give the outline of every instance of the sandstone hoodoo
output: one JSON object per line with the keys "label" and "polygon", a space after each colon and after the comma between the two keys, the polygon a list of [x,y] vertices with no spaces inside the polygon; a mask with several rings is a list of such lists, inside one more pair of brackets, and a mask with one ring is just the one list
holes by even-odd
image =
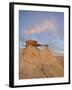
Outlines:
{"label": "sandstone hoodoo", "polygon": [[[26,43],[26,47],[21,49],[20,52],[20,59],[19,63],[20,61],[19,66],[19,79],[24,79],[39,78],[50,78],[53,77],[51,78],[56,77],[63,77],[64,75],[64,68],[60,62],[52,53],[48,47],[48,45],[42,45],[37,42],[38,41],[32,40],[27,40]],[[41,49],[37,48],[37,46],[43,46]]]}
{"label": "sandstone hoodoo", "polygon": [[37,46],[37,41],[33,40],[27,40],[26,42],[26,46]]}
{"label": "sandstone hoodoo", "polygon": [[49,46],[47,44],[43,45],[34,40],[27,40],[26,43],[25,47],[26,45],[26,47],[31,46],[36,46],[34,47],[41,46]]}

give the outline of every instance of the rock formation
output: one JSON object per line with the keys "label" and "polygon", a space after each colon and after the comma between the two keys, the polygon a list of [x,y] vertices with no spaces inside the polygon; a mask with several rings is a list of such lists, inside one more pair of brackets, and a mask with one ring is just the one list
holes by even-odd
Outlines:
{"label": "rock formation", "polygon": [[24,79],[39,78],[43,78],[58,77],[63,77],[64,73],[64,69],[61,64],[57,59],[52,53],[47,46],[48,45],[44,46],[42,47],[44,48],[40,49],[36,47],[37,43],[38,42],[33,41],[35,42],[31,41],[30,43],[30,41],[28,42],[27,40],[26,45],[27,43],[26,47],[27,46],[26,48],[22,48],[20,51],[20,55],[19,68],[19,79]]}

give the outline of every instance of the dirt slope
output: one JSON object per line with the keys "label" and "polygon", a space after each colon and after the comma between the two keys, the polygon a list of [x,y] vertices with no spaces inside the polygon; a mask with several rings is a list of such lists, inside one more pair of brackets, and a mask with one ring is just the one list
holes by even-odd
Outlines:
{"label": "dirt slope", "polygon": [[59,60],[56,60],[58,59],[54,56],[53,55],[50,50],[46,47],[44,48],[41,50],[40,49],[40,54],[43,65],[44,72],[45,72],[48,77],[58,77],[63,76],[63,68]]}

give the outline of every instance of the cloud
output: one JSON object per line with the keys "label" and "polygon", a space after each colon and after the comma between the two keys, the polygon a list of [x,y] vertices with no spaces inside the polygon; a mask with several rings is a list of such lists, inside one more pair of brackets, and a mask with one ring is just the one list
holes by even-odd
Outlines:
{"label": "cloud", "polygon": [[24,30],[24,34],[26,34],[27,35],[40,33],[46,31],[53,31],[57,29],[57,23],[55,19],[53,18],[51,18],[41,23],[39,23],[36,25],[30,28],[25,31]]}

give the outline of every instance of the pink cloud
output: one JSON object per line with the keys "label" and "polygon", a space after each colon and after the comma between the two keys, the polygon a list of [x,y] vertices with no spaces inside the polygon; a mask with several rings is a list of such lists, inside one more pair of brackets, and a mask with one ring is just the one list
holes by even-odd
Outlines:
{"label": "pink cloud", "polygon": [[57,23],[55,19],[53,18],[50,19],[45,21],[41,23],[37,23],[39,24],[35,26],[30,28],[23,32],[27,35],[40,33],[46,31],[53,31],[57,29]]}

